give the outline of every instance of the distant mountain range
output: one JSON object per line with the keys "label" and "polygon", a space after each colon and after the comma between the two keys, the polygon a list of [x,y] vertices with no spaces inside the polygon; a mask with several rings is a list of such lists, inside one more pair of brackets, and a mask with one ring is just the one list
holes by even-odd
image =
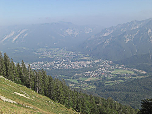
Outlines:
{"label": "distant mountain range", "polygon": [[100,58],[112,60],[116,61],[117,60],[122,60],[126,58],[128,58],[135,55],[151,53],[152,51],[152,19],[146,19],[148,20],[138,21],[134,21],[123,24],[119,24],[119,25],[104,29],[99,33],[91,37],[86,41],[80,46],[82,50],[86,53],[88,53],[93,56]]}
{"label": "distant mountain range", "polygon": [[26,50],[31,49],[37,49],[43,47],[48,47],[52,48],[53,47],[73,49],[76,47],[76,51],[77,50],[95,57],[97,58],[106,59],[114,61],[117,61],[124,60],[133,56],[137,56],[139,55],[152,53],[152,19],[148,19],[146,20],[138,21],[134,21],[122,24],[108,28],[104,29],[101,27],[80,26],[67,22],[50,23],[30,25],[14,26],[12,26],[3,28],[5,27],[0,27],[0,49],[9,54],[8,50],[12,49],[14,50],[15,48],[22,47],[21,51],[25,49],[26,47]]}
{"label": "distant mountain range", "polygon": [[1,48],[7,49],[5,48],[8,47],[20,47],[18,46],[31,48],[44,47],[72,47],[81,42],[82,42],[92,35],[97,33],[102,29],[98,29],[98,27],[80,26],[78,26],[68,22],[59,22],[57,23],[51,23],[39,24],[31,25],[13,26],[6,27],[4,28],[0,27],[0,42]]}

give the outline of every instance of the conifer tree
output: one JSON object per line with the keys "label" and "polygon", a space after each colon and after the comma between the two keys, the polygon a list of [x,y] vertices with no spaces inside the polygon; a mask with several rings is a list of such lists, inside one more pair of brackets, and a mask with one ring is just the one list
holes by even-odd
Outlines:
{"label": "conifer tree", "polygon": [[71,92],[72,94],[71,93],[72,97],[72,104],[71,104],[74,110],[75,109],[76,111],[77,103],[77,94],[76,96],[77,92],[75,90]]}
{"label": "conifer tree", "polygon": [[38,94],[39,92],[39,78],[40,78],[38,73],[35,69],[34,71],[34,89]]}
{"label": "conifer tree", "polygon": [[[87,95],[85,96],[84,94],[81,99],[81,102],[82,106],[80,112],[81,112],[85,114],[91,114],[95,113],[95,112],[91,113],[89,105],[90,105],[88,98],[87,100]],[[96,113],[96,114],[97,114],[98,113]]]}
{"label": "conifer tree", "polygon": [[25,84],[29,82],[27,82],[28,78],[28,71],[23,60],[22,59],[21,65],[22,73],[21,77],[21,81]]}
{"label": "conifer tree", "polygon": [[30,66],[30,65],[29,63],[28,68],[27,81],[26,86],[30,88],[31,89],[33,89],[34,85],[34,77],[33,79],[34,75],[34,74]]}
{"label": "conifer tree", "polygon": [[6,53],[4,53],[4,75],[7,79],[8,78],[9,72],[9,68],[10,60]]}
{"label": "conifer tree", "polygon": [[48,81],[48,77],[46,73],[47,72],[42,69],[41,72],[41,80],[42,84],[41,85],[43,89],[42,92],[43,95],[47,95],[47,87],[49,82]]}
{"label": "conifer tree", "polygon": [[0,75],[4,74],[3,73],[3,61],[4,63],[2,53],[0,51]]}
{"label": "conifer tree", "polygon": [[91,95],[90,96],[90,105],[91,113],[95,113],[94,114],[98,113],[97,110],[97,105],[96,105],[94,97]]}
{"label": "conifer tree", "polygon": [[6,68],[4,62],[4,56],[3,58],[1,51],[0,54],[0,74],[4,76],[6,76]]}
{"label": "conifer tree", "polygon": [[52,99],[53,99],[54,84],[52,83],[54,83],[53,78],[50,76],[48,76],[48,84],[47,89],[48,93],[47,91],[47,96]]}
{"label": "conifer tree", "polygon": [[9,66],[10,71],[9,69],[9,72],[8,79],[12,80],[13,82],[14,80],[14,78],[16,74],[15,69],[16,69],[15,65],[13,61],[13,60],[12,58]]}
{"label": "conifer tree", "polygon": [[21,75],[20,66],[18,62],[15,68],[15,73],[14,82],[19,83],[21,84],[20,75]]}
{"label": "conifer tree", "polygon": [[141,101],[141,108],[139,112],[137,113],[140,114],[152,114],[152,99],[145,99]]}

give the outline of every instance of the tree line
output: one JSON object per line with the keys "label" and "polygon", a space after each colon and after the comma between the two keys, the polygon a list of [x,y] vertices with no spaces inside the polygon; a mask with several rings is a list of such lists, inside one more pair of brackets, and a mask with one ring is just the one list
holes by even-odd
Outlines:
{"label": "tree line", "polygon": [[139,111],[129,106],[123,105],[115,101],[111,98],[106,99],[99,97],[90,95],[80,92],[73,90],[67,86],[64,80],[54,79],[50,76],[45,73],[47,72],[42,69],[40,70],[32,70],[29,64],[27,68],[23,60],[22,61],[21,63],[16,63],[16,65],[13,61],[13,59],[10,59],[6,53],[4,53],[4,57],[0,51],[0,75],[2,75],[6,78],[16,83],[24,85],[29,88],[35,91],[40,94],[44,95],[48,97],[56,102],[60,103],[64,105],[68,108],[72,108],[74,110],[83,114],[113,114],[111,113],[118,114],[135,114]]}

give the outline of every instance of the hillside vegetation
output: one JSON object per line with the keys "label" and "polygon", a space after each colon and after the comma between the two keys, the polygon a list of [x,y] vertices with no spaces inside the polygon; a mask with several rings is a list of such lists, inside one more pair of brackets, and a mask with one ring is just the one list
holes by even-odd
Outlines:
{"label": "hillside vegetation", "polygon": [[72,111],[74,110],[68,109],[64,106],[60,104],[53,101],[47,97],[41,95],[36,93],[36,92],[26,87],[19,84],[16,84],[9,80],[1,76],[0,77],[0,113],[10,114],[13,113],[24,114],[22,113],[29,114],[27,113],[48,114],[60,114],[58,113],[67,114],[73,114],[77,112]]}
{"label": "hillside vegetation", "polygon": [[[11,58],[11,61],[5,52],[4,54],[4,58],[0,52],[0,75],[3,75],[4,77],[10,80],[9,83],[4,84],[8,86],[9,87],[4,88],[5,86],[0,86],[1,87],[2,87],[1,92],[0,90],[1,99],[5,98],[9,101],[10,101],[14,102],[13,106],[10,106],[8,110],[3,105],[2,112],[5,108],[7,112],[8,111],[14,107],[15,107],[15,105],[22,107],[30,108],[30,110],[34,110],[36,106],[39,107],[35,109],[42,111],[40,110],[43,109],[45,111],[41,113],[43,113],[53,110],[47,108],[49,104],[53,106],[52,108],[58,107],[56,111],[54,109],[52,112],[55,111],[55,113],[61,113],[57,111],[62,111],[62,107],[61,109],[59,108],[63,105],[59,106],[58,105],[54,106],[49,103],[52,103],[51,98],[53,101],[65,105],[63,109],[67,110],[65,107],[69,108],[68,109],[72,108],[74,110],[83,114],[112,114],[110,113],[117,114],[119,113],[124,114],[136,114],[138,110],[136,110],[128,106],[123,105],[115,101],[111,98],[106,99],[99,97],[97,97],[73,90],[72,90],[68,87],[64,81],[65,80],[61,81],[57,79],[54,79],[50,76],[46,75],[46,73],[43,69],[41,70],[31,70],[30,65],[27,69],[24,63],[23,60],[21,64],[17,63],[16,66]],[[44,95],[50,98],[51,99],[46,100],[42,96],[38,97],[37,96],[39,95],[31,95],[32,91],[30,89],[31,89],[42,95]],[[12,82],[11,81],[24,85],[29,88],[31,88],[25,92],[24,88],[26,88],[20,85],[16,85],[8,84]],[[4,83],[6,79],[1,78],[3,79],[2,84]],[[21,100],[20,101],[20,97],[23,98],[25,99]],[[42,98],[42,102],[38,100]],[[15,86],[17,89],[13,90]],[[62,113],[69,113],[63,111]],[[23,87],[23,89],[19,89],[21,88],[19,87]],[[19,97],[15,97],[13,96],[21,96]],[[25,105],[23,101],[27,101],[25,103]],[[37,101],[36,103],[32,101]],[[43,102],[45,102],[44,106]],[[27,111],[29,110],[24,110]]]}
{"label": "hillside vegetation", "polygon": [[135,55],[130,57],[119,61],[115,61],[115,63],[119,64],[123,64],[129,67],[140,69],[145,71],[149,73],[151,73],[152,71],[152,61],[151,56],[152,54],[150,53],[146,54]]}
{"label": "hillside vegetation", "polygon": [[151,86],[152,77],[151,76],[144,78],[140,79],[136,79],[131,81],[129,81],[122,83],[116,84],[112,86],[98,87],[97,88],[95,92],[96,93],[102,97],[106,98],[111,97],[115,100],[119,102],[124,104],[128,104],[133,107],[136,108],[141,108],[140,105],[140,103],[142,99],[151,98],[152,90],[152,84]]}

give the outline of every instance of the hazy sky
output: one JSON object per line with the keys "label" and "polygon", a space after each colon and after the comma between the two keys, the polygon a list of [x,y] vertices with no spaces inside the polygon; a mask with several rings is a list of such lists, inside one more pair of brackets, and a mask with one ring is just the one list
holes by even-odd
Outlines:
{"label": "hazy sky", "polygon": [[60,21],[71,22],[77,24],[98,24],[106,27],[134,20],[140,20],[145,19],[152,18],[152,0],[0,0],[0,25],[8,25],[21,24],[42,23],[48,23]]}

